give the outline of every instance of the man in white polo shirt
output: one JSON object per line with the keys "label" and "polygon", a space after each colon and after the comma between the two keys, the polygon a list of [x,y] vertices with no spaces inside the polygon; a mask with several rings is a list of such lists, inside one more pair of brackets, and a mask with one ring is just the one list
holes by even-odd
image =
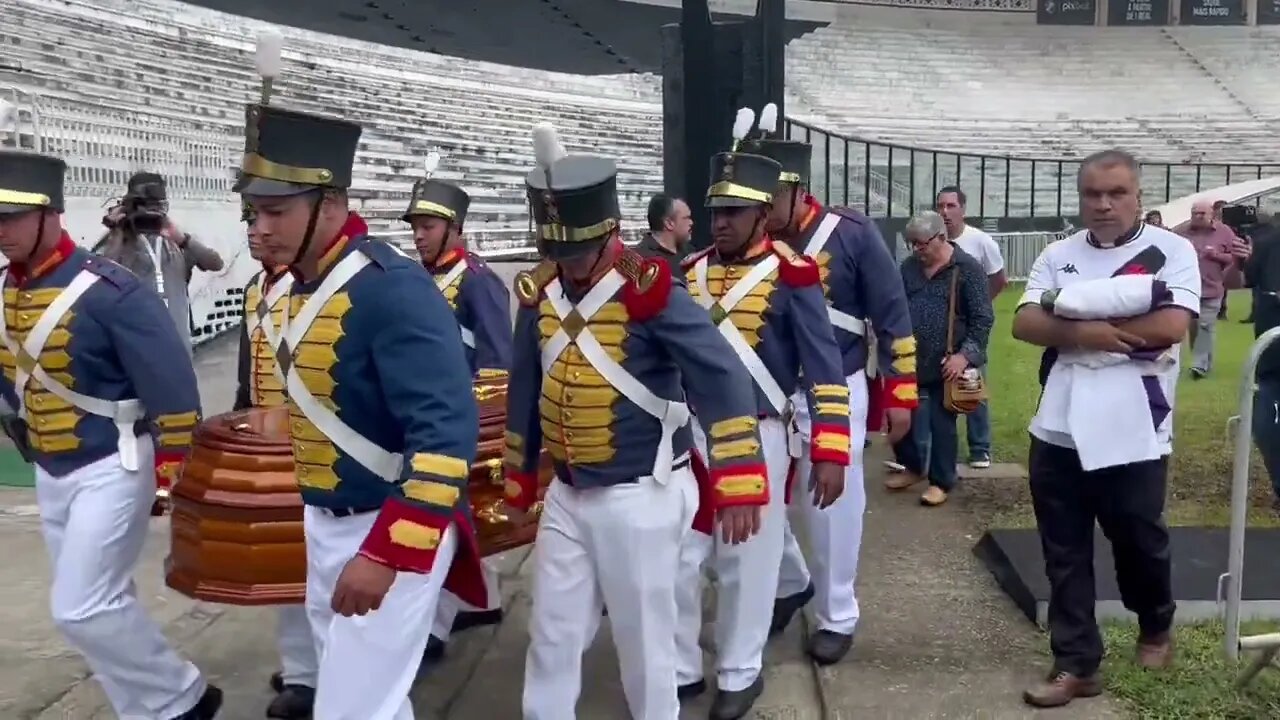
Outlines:
{"label": "man in white polo shirt", "polygon": [[1077,181],[1084,229],[1045,248],[1033,266],[1013,324],[1013,337],[1046,348],[1041,365],[1042,396],[1030,427],[1029,481],[1051,591],[1048,618],[1054,666],[1047,678],[1024,692],[1024,701],[1036,707],[1054,707],[1103,692],[1098,672],[1104,646],[1095,620],[1094,525],[1096,520],[1111,543],[1123,605],[1138,616],[1137,662],[1148,668],[1164,668],[1172,661],[1171,627],[1175,606],[1171,591],[1169,540],[1163,516],[1179,345],[1200,307],[1198,254],[1185,238],[1138,221],[1141,196],[1138,162],[1128,153],[1110,149],[1082,160]]}
{"label": "man in white polo shirt", "polygon": [[[949,240],[966,253],[976,259],[987,277],[989,296],[992,302],[1008,283],[1004,262],[999,246],[991,235],[966,223],[967,195],[957,186],[946,186],[939,190],[936,199],[936,210],[943,218]],[[969,463],[973,468],[988,468],[991,464],[991,428],[988,402],[984,399],[975,411],[967,415],[965,420]],[[981,370],[985,374],[986,368],[982,366]]]}

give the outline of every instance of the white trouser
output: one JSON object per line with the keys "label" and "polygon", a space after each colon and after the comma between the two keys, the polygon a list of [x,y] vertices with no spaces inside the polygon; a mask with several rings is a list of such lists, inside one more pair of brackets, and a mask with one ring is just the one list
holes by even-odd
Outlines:
{"label": "white trouser", "polygon": [[429,617],[433,616],[438,597],[457,548],[456,528],[451,525],[441,536],[432,573],[399,572],[378,609],[364,616],[342,617],[329,608],[337,581],[346,564],[356,555],[377,517],[376,511],[338,519],[321,509],[309,506],[303,511],[308,566],[307,571],[306,609],[315,638],[319,667],[313,720],[412,720],[414,715],[408,696],[429,637]]}
{"label": "white trouser", "polygon": [[[784,489],[789,462],[786,430],[780,419],[761,419],[759,429],[770,482],[770,502],[763,510],[760,532],[749,540],[737,545],[724,544],[716,531],[713,539],[696,532],[688,532],[680,557],[678,604],[680,616],[677,624],[679,656],[677,673],[681,685],[701,679],[701,653],[697,641],[701,623],[701,567],[708,554],[712,555],[718,586],[715,638],[717,649],[717,685],[723,691],[738,691],[748,688],[761,672],[781,560],[785,519]],[[705,458],[706,442],[702,427],[694,420],[694,440]]]}
{"label": "white trouser", "polygon": [[679,711],[675,680],[675,581],[680,546],[691,525],[698,502],[696,482],[688,467],[672,472],[665,486],[646,476],[633,484],[578,490],[555,480],[548,490],[533,553],[534,567],[530,636],[523,690],[523,716],[525,720],[572,720],[580,693],[582,657],[600,626],[602,608],[608,607],[628,707],[633,720],[677,720]]}
{"label": "white trouser", "polygon": [[435,613],[431,635],[444,642],[449,641],[454,620],[459,612],[483,612],[501,609],[500,577],[493,558],[486,558],[481,561],[487,593],[486,607],[477,607],[464,602],[451,592],[443,591]]}
{"label": "white trouser", "polygon": [[284,685],[299,685],[315,688],[318,670],[315,637],[311,629],[305,605],[289,605],[279,608],[277,620],[277,647],[281,660],[281,674]]}
{"label": "white trouser", "polygon": [[155,489],[153,450],[148,438],[138,444],[139,470],[125,471],[117,452],[58,478],[35,467],[37,500],[45,539],[52,566],[51,609],[53,622],[70,645],[81,654],[102,687],[117,717],[127,720],[150,720],[176,717],[196,706],[207,685],[194,665],[178,656],[138,601],[133,576],[146,538]]}
{"label": "white trouser", "polygon": [[[801,393],[794,396],[795,420],[799,432],[800,448],[792,492],[792,502],[798,505],[805,520],[812,557],[815,615],[819,629],[847,635],[853,634],[859,615],[855,588],[866,499],[863,468],[868,392],[864,373],[860,371],[847,379],[850,395],[851,461],[845,472],[845,488],[839,499],[828,508],[820,510],[813,503],[809,489],[810,461],[810,420],[807,403]],[[778,598],[805,591],[811,580],[800,546],[789,524],[785,530],[784,550],[777,591]]]}

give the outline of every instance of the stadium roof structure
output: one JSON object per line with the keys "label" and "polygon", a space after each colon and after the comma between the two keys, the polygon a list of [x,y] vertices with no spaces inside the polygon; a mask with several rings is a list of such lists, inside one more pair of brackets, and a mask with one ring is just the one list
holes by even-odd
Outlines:
{"label": "stadium roof structure", "polygon": [[[680,22],[680,8],[619,0],[557,0],[553,3],[519,0],[311,0],[305,13],[298,13],[293,3],[252,0],[188,0],[191,4],[256,19],[381,44],[520,67],[588,75],[660,71],[662,63],[660,27]],[[788,19],[786,32],[788,41],[825,24]],[[745,16],[715,14],[716,21],[743,20]]]}

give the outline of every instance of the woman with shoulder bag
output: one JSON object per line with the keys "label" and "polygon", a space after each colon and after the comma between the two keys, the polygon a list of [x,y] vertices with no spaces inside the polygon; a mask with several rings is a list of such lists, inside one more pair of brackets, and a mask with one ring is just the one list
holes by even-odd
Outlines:
{"label": "woman with shoulder bag", "polygon": [[904,234],[913,254],[900,264],[917,344],[919,404],[912,419],[912,433],[893,449],[906,471],[890,476],[885,485],[889,490],[906,490],[925,480],[930,484],[921,497],[921,503],[929,507],[944,504],[957,481],[956,463],[958,451],[957,414],[970,413],[987,394],[979,368],[986,364],[987,343],[994,319],[985,275],[979,263],[948,240],[941,216],[931,210],[911,218]]}

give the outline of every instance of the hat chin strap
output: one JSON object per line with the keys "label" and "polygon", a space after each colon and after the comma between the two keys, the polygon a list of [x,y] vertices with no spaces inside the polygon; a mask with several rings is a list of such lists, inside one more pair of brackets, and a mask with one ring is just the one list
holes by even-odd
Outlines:
{"label": "hat chin strap", "polygon": [[323,190],[316,197],[312,205],[308,226],[301,244],[293,260],[289,265],[296,266],[301,263],[312,243],[314,234],[318,221],[319,211],[324,199]]}

